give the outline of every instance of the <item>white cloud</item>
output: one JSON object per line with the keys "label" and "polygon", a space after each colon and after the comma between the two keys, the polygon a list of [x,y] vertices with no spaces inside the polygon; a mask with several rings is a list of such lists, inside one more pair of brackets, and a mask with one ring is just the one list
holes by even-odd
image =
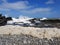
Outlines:
{"label": "white cloud", "polygon": [[54,4],[55,3],[54,0],[49,0],[45,3],[48,4]]}
{"label": "white cloud", "polygon": [[30,7],[26,5],[28,5],[28,1],[21,1],[13,3],[8,3],[7,0],[2,0],[3,2],[0,6],[0,8],[4,8],[7,9],[5,8],[10,9],[26,9]]}
{"label": "white cloud", "polygon": [[49,8],[34,8],[36,9],[26,10],[21,10],[21,12],[28,13],[40,13],[43,12],[41,13],[48,12],[49,12],[53,9]]}
{"label": "white cloud", "polygon": [[[4,10],[5,11],[6,10],[6,11],[9,11],[10,9],[14,9],[18,11],[18,10],[23,13],[36,14],[36,13],[50,13],[51,10],[52,10],[51,8],[34,8],[34,9],[26,10],[26,9],[31,8],[32,6],[28,6],[29,4],[28,1],[19,1],[19,2],[15,2],[15,3],[8,3],[7,0],[2,0],[4,2],[0,5],[0,10]],[[50,4],[52,1],[50,0],[51,2],[48,1]],[[46,2],[48,4],[48,3]],[[22,10],[22,9],[24,9]],[[20,10],[19,9],[20,9]]]}
{"label": "white cloud", "polygon": [[8,1],[6,0],[1,0],[5,3]]}
{"label": "white cloud", "polygon": [[[13,3],[8,3],[7,0],[2,0],[3,2],[0,6],[0,10],[4,10],[15,9],[19,9],[17,10],[21,9],[25,9],[20,11],[24,12],[28,12],[27,13],[33,12],[31,13],[42,12],[46,12],[52,10],[49,8],[37,8],[29,10],[24,10],[30,8],[33,6],[27,6],[29,5],[28,1],[21,1]],[[50,3],[53,1],[51,0],[50,0],[47,2],[51,1]]]}
{"label": "white cloud", "polygon": [[4,8],[0,8],[0,11],[10,11],[10,9]]}

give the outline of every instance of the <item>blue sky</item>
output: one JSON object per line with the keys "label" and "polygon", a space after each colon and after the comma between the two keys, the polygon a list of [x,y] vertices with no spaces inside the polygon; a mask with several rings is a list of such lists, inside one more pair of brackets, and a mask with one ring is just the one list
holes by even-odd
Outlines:
{"label": "blue sky", "polygon": [[0,0],[0,13],[3,13],[1,14],[13,17],[18,17],[22,15],[22,16],[35,17],[39,18],[43,17],[52,18],[60,18],[60,0]]}

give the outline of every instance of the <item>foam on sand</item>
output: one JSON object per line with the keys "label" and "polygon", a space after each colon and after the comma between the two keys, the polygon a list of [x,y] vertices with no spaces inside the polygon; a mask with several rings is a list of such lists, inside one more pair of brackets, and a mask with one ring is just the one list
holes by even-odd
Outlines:
{"label": "foam on sand", "polygon": [[60,37],[60,29],[56,28],[40,28],[28,27],[22,27],[17,25],[15,26],[11,25],[7,25],[5,26],[1,26],[0,29],[0,34],[11,34],[12,35],[17,34],[21,35],[19,34],[24,34],[31,35],[35,37],[42,38],[46,38],[50,39],[52,37]]}

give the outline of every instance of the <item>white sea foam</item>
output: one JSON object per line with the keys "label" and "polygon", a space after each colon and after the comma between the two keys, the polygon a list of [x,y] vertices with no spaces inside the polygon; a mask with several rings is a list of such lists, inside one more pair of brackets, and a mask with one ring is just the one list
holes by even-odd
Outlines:
{"label": "white sea foam", "polygon": [[45,38],[43,37],[50,39],[52,37],[60,37],[60,29],[56,28],[40,28],[28,27],[22,27],[17,25],[15,26],[11,25],[7,25],[5,26],[1,26],[0,29],[0,34],[12,34],[10,35],[19,34],[24,34],[31,35],[35,37],[41,38]]}
{"label": "white sea foam", "polygon": [[17,20],[16,18],[12,18],[12,21],[8,21],[7,24],[13,24],[15,22],[19,22],[28,23],[32,23],[27,20],[34,19],[26,16],[19,16],[19,18]]}

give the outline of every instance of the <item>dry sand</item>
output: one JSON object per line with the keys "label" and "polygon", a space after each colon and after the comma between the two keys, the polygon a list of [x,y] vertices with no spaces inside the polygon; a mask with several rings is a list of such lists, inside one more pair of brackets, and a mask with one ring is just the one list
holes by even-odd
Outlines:
{"label": "dry sand", "polygon": [[50,39],[52,37],[60,37],[60,29],[56,28],[40,28],[28,27],[22,27],[17,25],[15,26],[11,25],[7,25],[5,26],[1,26],[0,29],[0,34],[11,34],[12,35],[17,34],[21,35],[19,34],[24,34],[31,35],[35,37],[42,38],[46,38]]}

